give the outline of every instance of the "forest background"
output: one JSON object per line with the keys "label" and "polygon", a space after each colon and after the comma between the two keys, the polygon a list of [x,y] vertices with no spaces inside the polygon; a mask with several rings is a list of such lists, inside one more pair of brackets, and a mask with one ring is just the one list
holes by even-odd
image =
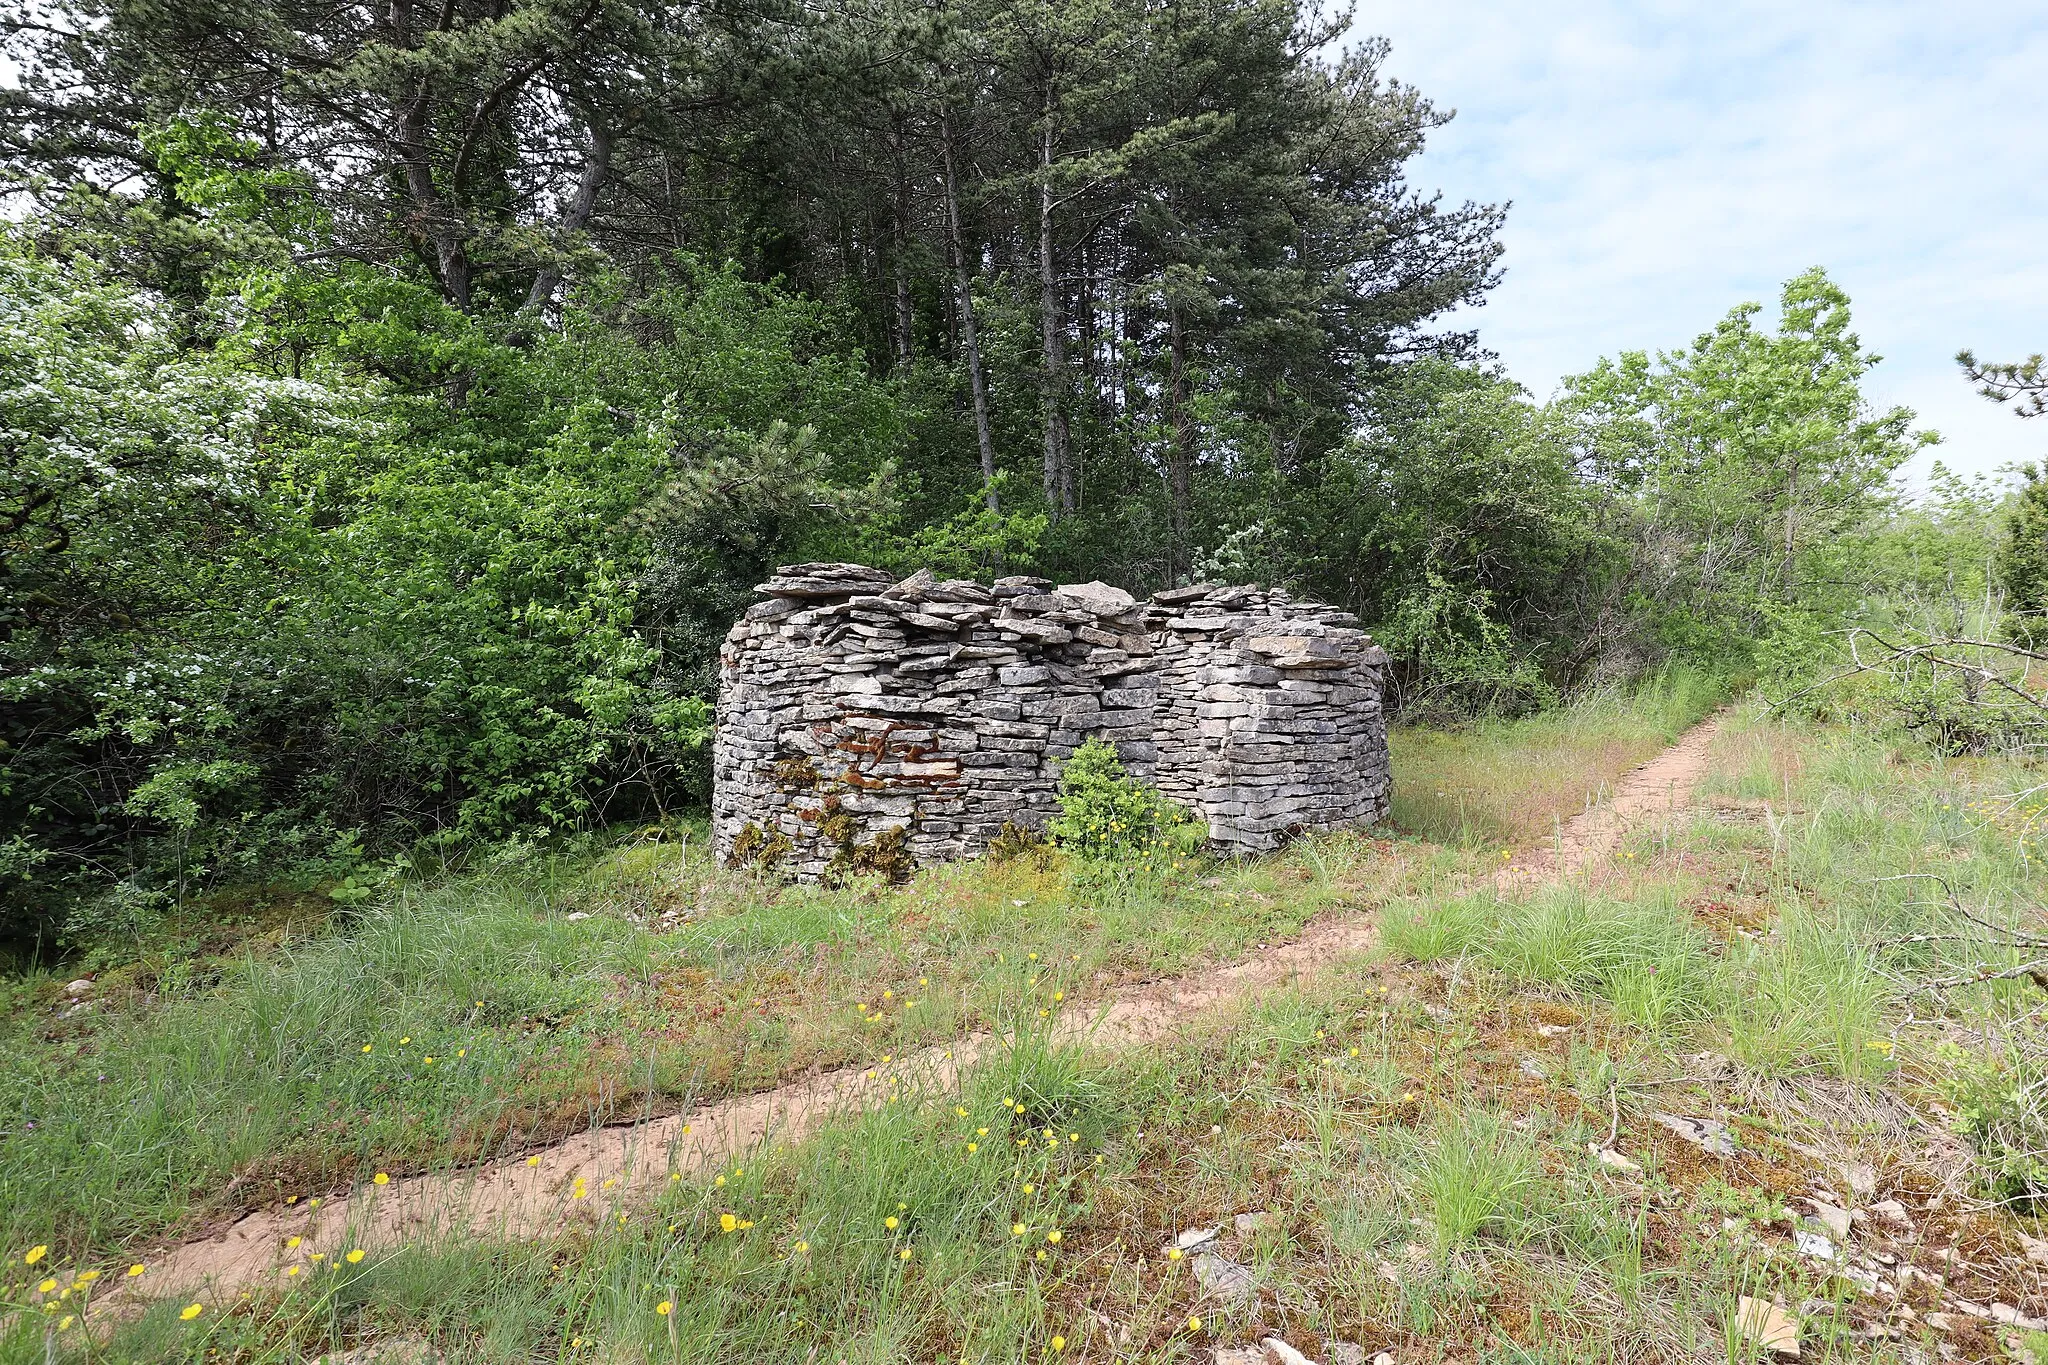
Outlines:
{"label": "forest background", "polygon": [[[0,243],[0,937],[24,956],[59,955],[223,883],[295,876],[348,903],[421,854],[669,815],[702,801],[718,639],[773,563],[813,559],[1112,581],[1140,592],[1205,577],[1280,583],[1357,611],[1393,656],[1394,703],[1411,719],[1515,713],[1680,668],[1793,694],[1842,664],[1858,629],[2022,647],[2048,591],[2048,486],[1935,477],[1910,499],[1896,475],[1934,436],[1862,394],[1874,356],[1851,329],[1850,301],[1818,267],[1785,283],[1775,319],[1743,303],[1678,351],[1622,353],[1538,402],[1445,316],[1497,282],[1505,207],[1445,203],[1405,174],[1444,112],[1388,74],[1384,42],[1338,46],[1349,19],[1293,0],[1081,0],[1057,5],[915,0],[455,0],[334,8],[291,0],[85,0],[9,23],[17,86],[0,93],[0,161],[13,214]],[[1957,719],[1979,693],[1916,655],[1877,699],[1951,747],[1999,741],[2000,728]],[[2039,398],[2040,369],[1970,365],[1995,398]]]}

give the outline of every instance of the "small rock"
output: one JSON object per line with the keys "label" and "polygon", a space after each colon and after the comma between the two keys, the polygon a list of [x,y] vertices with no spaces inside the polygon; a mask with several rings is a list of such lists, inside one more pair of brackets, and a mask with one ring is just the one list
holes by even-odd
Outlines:
{"label": "small rock", "polygon": [[1519,1064],[1519,1072],[1526,1078],[1537,1081],[1542,1081],[1547,1078],[1547,1074],[1539,1063],[1532,1058],[1523,1058]]}
{"label": "small rock", "polygon": [[1798,1323],[1791,1315],[1770,1302],[1745,1296],[1739,1299],[1735,1328],[1746,1339],[1767,1350],[1784,1357],[1796,1359],[1800,1354]]}
{"label": "small rock", "polygon": [[1589,1149],[1599,1164],[1610,1169],[1626,1174],[1639,1174],[1643,1168],[1637,1162],[1610,1148],[1601,1147],[1588,1143]]}
{"label": "small rock", "polygon": [[1233,1226],[1236,1234],[1241,1237],[1250,1237],[1272,1223],[1272,1215],[1264,1210],[1237,1214],[1233,1217]]}
{"label": "small rock", "polygon": [[1536,1027],[1539,1036],[1548,1039],[1559,1037],[1571,1032],[1570,1026],[1544,1023],[1539,1023]]}
{"label": "small rock", "polygon": [[1317,1365],[1314,1361],[1277,1336],[1269,1336],[1261,1339],[1260,1344],[1271,1361],[1277,1361],[1279,1365]]}
{"label": "small rock", "polygon": [[2048,1264],[2048,1240],[2030,1236],[2020,1232],[2019,1239],[2027,1259],[2037,1264]]}
{"label": "small rock", "polygon": [[1651,1118],[1661,1126],[1717,1156],[1731,1157],[1737,1154],[1732,1132],[1727,1125],[1715,1120],[1688,1117],[1653,1111]]}
{"label": "small rock", "polygon": [[93,1008],[93,1002],[89,1000],[81,1000],[62,1011],[61,1017],[69,1017],[80,1014],[91,1012]]}
{"label": "small rock", "polygon": [[1954,1299],[1949,1301],[1948,1307],[1972,1317],[1989,1320],[1993,1315],[1989,1307],[1965,1300]]}
{"label": "small rock", "polygon": [[85,977],[68,982],[65,989],[67,995],[75,999],[89,994],[93,987],[93,982]]}
{"label": "small rock", "polygon": [[1268,1365],[1267,1357],[1261,1349],[1254,1347],[1226,1347],[1217,1349],[1213,1354],[1214,1365]]}
{"label": "small rock", "polygon": [[1808,1203],[1814,1210],[1815,1217],[1825,1230],[1838,1242],[1846,1242],[1850,1237],[1852,1221],[1848,1212],[1831,1204],[1818,1200],[1808,1199]]}
{"label": "small rock", "polygon": [[579,912],[570,913],[564,917],[565,922],[577,922],[586,920],[592,917],[591,912]]}
{"label": "small rock", "polygon": [[1221,1228],[1217,1227],[1186,1229],[1178,1234],[1173,1245],[1184,1252],[1215,1240],[1220,1234]]}
{"label": "small rock", "polygon": [[[1367,1365],[1367,1356],[1363,1347],[1353,1343],[1328,1343],[1326,1349],[1327,1365]],[[1392,1358],[1388,1353],[1382,1353],[1390,1363]]]}
{"label": "small rock", "polygon": [[[1869,1214],[1890,1226],[1901,1230],[1910,1231],[1913,1225],[1903,1204],[1893,1198],[1868,1205]],[[2048,1242],[2038,1242],[2043,1250],[2042,1262],[2048,1264]],[[2029,1259],[2036,1259],[2030,1248]]]}
{"label": "small rock", "polygon": [[1842,1168],[1842,1174],[1853,1196],[1860,1200],[1867,1200],[1876,1193],[1877,1175],[1875,1168],[1868,1163],[1852,1162]]}
{"label": "small rock", "polygon": [[1253,1297],[1256,1292],[1256,1282],[1250,1270],[1234,1261],[1215,1252],[1201,1251],[1191,1259],[1195,1277],[1209,1296],[1224,1302],[1239,1301]]}
{"label": "small rock", "polygon": [[1989,1306],[1992,1319],[2004,1325],[2018,1328],[2028,1331],[2048,1331],[2048,1321],[2026,1315],[2016,1308],[2001,1302],[1996,1302]]}
{"label": "small rock", "polygon": [[1950,1315],[1944,1312],[1929,1312],[1923,1319],[1927,1325],[1937,1331],[1946,1333],[1956,1331],[1961,1325]]}
{"label": "small rock", "polygon": [[1832,1242],[1826,1237],[1800,1228],[1793,1233],[1795,1249],[1799,1254],[1822,1260],[1835,1261],[1840,1258],[1840,1253]]}

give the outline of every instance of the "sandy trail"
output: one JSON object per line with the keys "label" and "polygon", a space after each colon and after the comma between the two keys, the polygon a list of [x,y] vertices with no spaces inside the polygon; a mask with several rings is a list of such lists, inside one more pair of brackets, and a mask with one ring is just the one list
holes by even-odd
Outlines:
{"label": "sandy trail", "polygon": [[[906,1055],[885,1066],[844,1068],[753,1095],[726,1099],[680,1115],[592,1130],[539,1151],[466,1168],[361,1185],[351,1195],[259,1210],[207,1238],[185,1243],[149,1260],[146,1278],[121,1289],[138,1295],[224,1297],[259,1284],[286,1284],[292,1265],[307,1270],[361,1246],[370,1252],[444,1235],[530,1239],[573,1224],[610,1222],[675,1179],[729,1165],[766,1141],[799,1141],[828,1117],[886,1099],[904,1086],[919,1094],[948,1088],[994,1041],[985,1033]],[[1233,999],[1283,984],[1331,960],[1368,949],[1376,935],[1373,915],[1353,913],[1325,917],[1292,942],[1269,947],[1235,964],[1120,989],[1104,1000],[1067,1007],[1055,1021],[1055,1034],[1113,1048],[1160,1041],[1176,1033],[1188,1016]],[[1719,719],[1708,719],[1620,782],[1612,798],[1567,822],[1552,846],[1532,851],[1495,874],[1501,889],[1565,880],[1609,857],[1626,832],[1687,807],[1702,776]]]}

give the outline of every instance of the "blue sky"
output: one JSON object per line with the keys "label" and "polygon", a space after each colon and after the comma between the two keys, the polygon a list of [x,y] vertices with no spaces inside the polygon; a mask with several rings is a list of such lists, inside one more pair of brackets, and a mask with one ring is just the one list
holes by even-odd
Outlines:
{"label": "blue sky", "polygon": [[2048,350],[2048,174],[2039,149],[2048,125],[2048,0],[2013,3],[1614,3],[1609,0],[1440,0],[1432,5],[1360,0],[1355,31],[1392,40],[1387,73],[1458,113],[1414,168],[1413,182],[1454,200],[1513,201],[1504,234],[1506,277],[1484,306],[1462,317],[1539,398],[1605,353],[1683,345],[1743,299],[1774,305],[1780,283],[1810,264],[1822,265],[1851,294],[1860,337],[1885,358],[1866,384],[1873,401],[1905,404],[1947,439],[1931,457],[1972,472],[2048,455],[2048,417],[2026,422],[1976,396],[1950,359],[1962,345],[1998,359]]}

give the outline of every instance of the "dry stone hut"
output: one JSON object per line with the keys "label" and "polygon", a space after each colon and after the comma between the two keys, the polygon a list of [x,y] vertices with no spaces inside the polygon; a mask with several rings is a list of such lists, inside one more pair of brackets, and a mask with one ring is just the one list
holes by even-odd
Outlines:
{"label": "dry stone hut", "polygon": [[918,573],[904,580],[859,564],[815,563],[782,567],[724,641],[714,749],[713,832],[717,854],[736,865],[771,865],[804,881],[860,869],[900,875],[916,864],[977,855],[1009,825],[1038,830],[1055,813],[1058,767],[1091,735],[1115,743],[1127,768],[1206,820],[1213,845],[1223,851],[1272,850],[1294,834],[1365,826],[1385,816],[1390,788],[1381,685],[1386,656],[1346,613],[1276,591],[1212,584],[1163,591],[1144,602],[1100,582],[1056,587],[1046,580],[1012,576],[987,585]]}

